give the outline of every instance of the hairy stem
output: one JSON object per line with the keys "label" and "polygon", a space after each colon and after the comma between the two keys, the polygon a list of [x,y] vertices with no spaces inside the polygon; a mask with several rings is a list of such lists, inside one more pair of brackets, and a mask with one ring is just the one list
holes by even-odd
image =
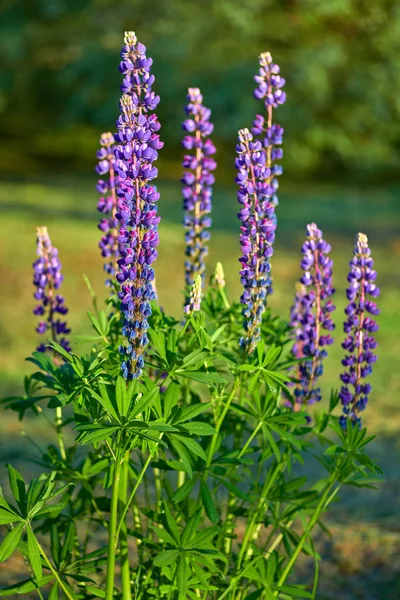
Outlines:
{"label": "hairy stem", "polygon": [[[115,567],[115,561],[117,541],[118,540],[117,533],[118,506],[121,468],[121,462],[118,456],[115,465],[110,514],[108,545],[108,551],[107,568],[106,583],[105,600],[112,600],[114,593]],[[123,518],[124,521],[125,516]]]}
{"label": "hairy stem", "polygon": [[[120,561],[121,569],[122,591],[122,600],[132,600],[130,576],[129,553],[128,543],[127,526],[126,518],[125,518],[121,527],[119,540],[120,548]],[[125,505],[127,499],[128,485],[128,466],[126,462],[124,462],[121,471],[121,476],[119,494],[121,511]]]}
{"label": "hairy stem", "polygon": [[58,572],[54,567],[39,542],[37,541],[40,552],[42,556],[48,567],[58,583],[61,589],[64,593],[67,600],[74,600],[74,599],[69,590],[63,581]]}

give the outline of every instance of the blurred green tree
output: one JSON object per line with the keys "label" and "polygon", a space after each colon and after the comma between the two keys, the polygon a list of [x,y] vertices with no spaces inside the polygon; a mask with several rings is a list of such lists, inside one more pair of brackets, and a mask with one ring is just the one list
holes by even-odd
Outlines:
{"label": "blurred green tree", "polygon": [[262,108],[252,98],[253,76],[257,70],[257,55],[268,48],[281,67],[287,82],[288,103],[281,110],[281,123],[286,129],[285,169],[289,176],[350,177],[355,175],[375,177],[395,176],[400,164],[400,3],[396,0],[120,0],[3,0],[0,10],[0,54],[2,62],[0,77],[0,132],[3,142],[0,148],[0,162],[3,173],[21,174],[41,170],[61,170],[65,168],[82,171],[91,168],[99,134],[104,130],[113,130],[119,93],[118,55],[124,30],[133,29],[150,50],[157,79],[156,87],[162,98],[159,113],[172,171],[176,172],[179,156],[180,124],[187,86],[200,86],[214,115],[215,138],[220,148],[230,148],[230,152],[220,153],[219,161],[227,168],[233,160],[232,148],[238,128],[250,125],[254,114]]}

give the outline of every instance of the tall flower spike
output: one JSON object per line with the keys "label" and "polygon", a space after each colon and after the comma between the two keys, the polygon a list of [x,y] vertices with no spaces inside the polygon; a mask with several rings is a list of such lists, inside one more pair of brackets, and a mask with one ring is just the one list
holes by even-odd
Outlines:
{"label": "tall flower spike", "polygon": [[193,312],[197,312],[201,310],[202,289],[202,279],[199,273],[195,278],[190,292],[190,296],[187,304],[184,308],[184,312],[190,316]]}
{"label": "tall flower spike", "polygon": [[240,344],[248,353],[252,352],[260,339],[262,315],[265,309],[268,290],[271,283],[270,274],[270,258],[273,253],[273,244],[275,237],[274,207],[270,200],[270,186],[269,182],[270,170],[266,165],[266,154],[259,141],[253,141],[253,137],[247,129],[239,130],[238,142],[236,149],[238,155],[235,162],[238,173],[235,180],[238,186],[237,198],[242,207],[238,215],[241,222],[241,231],[240,240],[242,255],[239,260],[242,266],[240,273],[244,290],[241,297],[241,302],[244,306],[243,310],[245,335],[240,340]]}
{"label": "tall flower spike", "polygon": [[124,358],[122,365],[123,376],[128,379],[140,377],[144,364],[144,354],[148,341],[147,330],[149,326],[148,318],[151,314],[150,302],[156,298],[152,284],[154,277],[153,263],[157,256],[159,218],[157,214],[157,203],[159,196],[157,189],[151,182],[157,177],[158,172],[153,164],[158,156],[158,151],[163,145],[157,133],[160,127],[157,117],[153,112],[160,100],[152,90],[155,76],[150,73],[152,58],[147,58],[145,45],[138,43],[134,32],[126,32],[121,54],[120,71],[124,77],[121,89],[123,93],[120,104],[121,113],[117,121],[118,131],[115,135],[115,170],[119,180],[116,190],[119,206],[116,215],[120,225],[118,239],[121,257],[118,261],[119,269],[115,278],[120,285],[119,296],[124,317],[123,334],[127,339],[127,345],[121,346],[120,350]]}
{"label": "tall flower spike", "polygon": [[200,274],[204,282],[205,267],[204,258],[208,253],[208,248],[206,244],[210,238],[211,219],[210,215],[212,207],[212,187],[214,183],[214,177],[212,173],[216,167],[216,163],[212,156],[217,150],[209,137],[214,129],[210,121],[211,110],[202,105],[203,97],[198,88],[189,88],[187,97],[188,103],[185,109],[187,119],[183,122],[182,127],[186,134],[182,142],[184,149],[188,151],[194,150],[194,154],[184,154],[183,165],[186,170],[182,178],[182,187],[186,251],[185,272],[185,280],[188,290],[193,283],[196,275]]}
{"label": "tall flower spike", "polygon": [[117,199],[115,188],[118,183],[118,179],[115,175],[114,136],[108,132],[102,134],[100,138],[100,149],[97,153],[98,163],[96,167],[96,172],[106,179],[100,179],[97,184],[97,189],[101,195],[97,207],[99,211],[103,216],[98,227],[103,233],[99,245],[103,258],[107,259],[104,265],[104,269],[108,276],[106,281],[106,285],[111,286],[114,279],[117,268],[117,261],[120,257],[118,239],[118,222],[116,218],[117,206]]}
{"label": "tall flower spike", "polygon": [[294,357],[307,359],[294,368],[293,375],[299,381],[294,384],[295,410],[300,410],[301,406],[311,404],[321,400],[321,392],[316,382],[323,372],[323,360],[327,355],[326,346],[333,344],[333,338],[328,332],[333,330],[334,326],[331,315],[335,308],[331,299],[335,291],[332,285],[332,260],[328,257],[331,247],[323,238],[322,231],[313,223],[307,226],[308,237],[302,248],[303,257],[301,263],[301,267],[304,272],[296,289],[295,303],[291,311],[291,323],[295,340],[292,350]]}
{"label": "tall flower spike", "polygon": [[282,89],[285,84],[285,79],[279,75],[280,68],[277,64],[273,63],[272,56],[268,51],[259,55],[259,74],[254,77],[257,84],[254,94],[255,98],[259,100],[263,100],[267,114],[265,119],[264,116],[257,114],[253,124],[252,132],[256,139],[261,140],[266,152],[267,157],[266,164],[270,171],[270,175],[268,181],[270,188],[270,200],[275,207],[278,205],[278,200],[277,191],[279,186],[278,177],[282,174],[283,170],[282,166],[276,162],[283,158],[282,142],[284,130],[280,125],[273,123],[273,110],[286,102],[286,94]]}
{"label": "tall flower spike", "polygon": [[344,429],[348,419],[354,424],[361,425],[360,413],[365,410],[371,389],[371,385],[362,381],[372,373],[372,365],[378,359],[373,350],[378,346],[373,334],[378,330],[378,326],[373,317],[379,314],[379,310],[373,298],[379,297],[380,290],[375,283],[377,274],[373,268],[374,264],[366,235],[359,232],[355,245],[354,255],[350,263],[350,271],[348,277],[349,286],[346,291],[349,303],[345,311],[347,318],[344,324],[344,330],[347,335],[342,346],[348,353],[342,361],[343,366],[347,368],[341,376],[343,385],[339,394],[343,407],[343,413],[340,419],[341,424]]}
{"label": "tall flower spike", "polygon": [[[71,332],[66,322],[57,317],[57,315],[65,315],[68,311],[64,303],[64,297],[56,292],[60,287],[63,280],[61,272],[61,266],[58,255],[58,250],[52,244],[48,234],[47,227],[42,226],[37,228],[37,252],[38,258],[33,264],[34,275],[33,278],[33,283],[36,288],[34,298],[39,302],[33,311],[35,315],[41,317],[36,330],[39,334],[47,334],[48,337],[62,346],[66,351],[70,352],[71,350],[68,340],[63,336]],[[45,352],[47,347],[43,344],[39,344],[37,351]]]}

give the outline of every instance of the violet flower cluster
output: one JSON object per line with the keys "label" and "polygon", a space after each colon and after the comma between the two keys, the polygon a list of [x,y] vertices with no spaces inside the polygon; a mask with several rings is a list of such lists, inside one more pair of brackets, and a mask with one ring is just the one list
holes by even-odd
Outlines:
{"label": "violet flower cluster", "polygon": [[[65,315],[68,311],[65,305],[63,296],[57,292],[63,282],[63,278],[57,248],[53,247],[47,231],[47,227],[43,226],[37,228],[37,252],[38,258],[33,264],[34,275],[33,276],[33,283],[36,289],[33,297],[39,302],[34,309],[33,313],[41,318],[36,329],[37,333],[42,334],[47,334],[47,337],[61,345],[66,351],[70,352],[71,350],[68,340],[64,336],[70,333],[70,331],[65,320],[60,319],[58,315]],[[42,343],[36,349],[41,352],[46,352],[46,346]]]}
{"label": "violet flower cluster", "polygon": [[340,419],[341,426],[345,428],[348,419],[354,424],[361,425],[360,413],[365,410],[371,389],[371,384],[362,381],[372,373],[372,365],[378,358],[373,351],[378,346],[373,334],[378,330],[378,326],[373,317],[379,314],[379,310],[373,298],[379,296],[380,291],[375,282],[377,274],[373,268],[374,264],[366,235],[359,232],[354,250],[354,255],[350,263],[350,271],[348,277],[349,286],[346,291],[349,303],[345,311],[347,318],[344,324],[344,330],[347,335],[342,346],[348,353],[342,361],[346,369],[341,378],[343,385],[339,394],[343,407],[343,413]]}
{"label": "violet flower cluster", "polygon": [[294,357],[307,359],[297,365],[293,374],[297,381],[294,385],[294,410],[300,410],[301,406],[311,404],[321,400],[321,389],[316,385],[318,378],[323,374],[323,360],[327,355],[326,347],[334,342],[329,332],[335,328],[331,315],[335,308],[331,299],[335,291],[332,285],[332,267],[333,263],[329,255],[331,247],[323,238],[322,231],[313,223],[307,226],[308,237],[302,248],[303,257],[301,263],[301,267],[304,273],[296,290],[295,302],[291,312],[291,325],[293,329],[295,340],[292,350]]}
{"label": "violet flower cluster", "polygon": [[116,217],[120,224],[118,239],[121,257],[118,261],[119,268],[116,278],[120,286],[119,296],[124,319],[122,333],[127,339],[129,345],[120,347],[120,351],[123,355],[122,371],[125,378],[132,379],[140,376],[144,365],[144,354],[148,341],[147,331],[149,326],[148,319],[151,314],[150,302],[155,299],[155,293],[153,288],[154,272],[152,265],[157,256],[159,218],[157,214],[157,203],[159,196],[157,189],[151,182],[157,177],[158,172],[154,164],[158,156],[158,151],[163,145],[157,133],[161,125],[153,112],[160,100],[152,89],[154,78],[150,71],[153,59],[147,58],[145,45],[138,43],[134,32],[126,32],[121,54],[120,71],[124,77],[121,89],[123,93],[120,103],[121,113],[117,121],[118,131],[115,135],[115,170],[119,180],[116,192],[118,199],[118,210]]}
{"label": "violet flower cluster", "polygon": [[271,172],[268,180],[270,201],[276,207],[278,203],[278,199],[277,192],[279,184],[277,177],[281,175],[283,171],[282,166],[276,162],[282,159],[283,155],[282,144],[284,129],[278,124],[273,123],[273,110],[286,102],[286,94],[282,89],[285,84],[285,80],[280,74],[280,67],[273,62],[271,54],[268,52],[260,54],[259,61],[260,66],[259,74],[254,77],[257,87],[254,92],[255,99],[263,100],[267,114],[265,119],[264,116],[257,114],[253,124],[252,132],[256,139],[261,140],[266,151],[267,157],[266,163]]}
{"label": "violet flower cluster", "polygon": [[118,234],[118,222],[116,218],[117,206],[117,199],[115,188],[118,183],[118,179],[115,175],[114,136],[109,132],[102,134],[100,138],[100,149],[97,153],[98,163],[96,167],[96,171],[100,176],[105,178],[99,180],[96,187],[101,196],[98,203],[97,207],[99,211],[103,215],[98,226],[103,233],[99,245],[102,255],[106,260],[104,265],[104,269],[108,276],[106,281],[106,285],[111,286],[114,279],[117,268],[117,261],[120,257],[119,253]]}
{"label": "violet flower cluster", "polygon": [[192,285],[197,274],[200,274],[203,281],[205,268],[204,259],[208,252],[208,248],[206,244],[210,238],[209,229],[212,223],[210,216],[212,205],[212,187],[215,181],[212,173],[216,168],[216,162],[212,157],[217,150],[209,137],[214,129],[210,120],[211,110],[203,105],[203,96],[198,88],[189,88],[187,97],[188,103],[185,109],[187,117],[181,126],[186,133],[181,143],[186,151],[194,151],[194,154],[184,154],[183,165],[186,170],[182,178],[182,187],[186,251],[185,272],[185,281],[188,289]]}
{"label": "violet flower cluster", "polygon": [[242,255],[239,260],[242,266],[240,271],[241,281],[244,289],[240,301],[244,306],[243,310],[245,335],[240,340],[240,345],[249,353],[253,351],[260,339],[262,314],[265,310],[267,293],[271,284],[270,273],[270,259],[273,253],[273,244],[275,237],[276,224],[274,218],[274,207],[270,200],[270,189],[269,178],[271,173],[266,164],[266,153],[260,141],[254,141],[252,135],[247,129],[239,130],[238,143],[236,147],[237,156],[235,163],[237,170],[236,182],[238,186],[237,198],[242,208],[238,214],[241,224],[240,242]]}

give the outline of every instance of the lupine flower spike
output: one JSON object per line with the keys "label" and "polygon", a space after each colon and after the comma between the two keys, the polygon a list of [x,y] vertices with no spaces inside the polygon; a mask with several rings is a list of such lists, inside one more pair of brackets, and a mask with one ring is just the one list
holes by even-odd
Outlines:
{"label": "lupine flower spike", "polygon": [[121,88],[123,93],[120,104],[121,113],[117,121],[118,131],[115,135],[115,168],[119,181],[116,192],[120,202],[116,216],[120,224],[118,239],[121,257],[118,261],[119,268],[116,278],[120,286],[119,296],[124,317],[123,334],[127,339],[127,345],[119,348],[124,357],[122,365],[123,376],[128,379],[138,378],[141,374],[144,364],[144,354],[148,341],[147,330],[149,326],[148,318],[151,314],[150,302],[156,297],[153,287],[154,273],[152,265],[157,256],[159,218],[157,214],[157,203],[159,196],[157,189],[151,182],[157,177],[158,172],[153,164],[158,156],[158,151],[163,145],[157,133],[160,127],[157,117],[153,112],[160,100],[152,90],[155,76],[150,73],[152,58],[147,58],[145,45],[138,43],[134,32],[126,32],[121,54],[120,71],[124,76]]}
{"label": "lupine flower spike", "polygon": [[190,315],[196,312],[200,311],[201,307],[202,291],[202,279],[199,273],[195,278],[191,289],[190,294],[189,300],[187,305],[185,305],[184,310],[185,314]]}
{"label": "lupine flower spike", "polygon": [[186,250],[185,273],[185,280],[188,291],[192,285],[197,274],[201,275],[203,282],[205,268],[204,259],[208,252],[207,242],[210,238],[209,228],[211,227],[212,189],[214,182],[214,177],[212,173],[216,167],[216,162],[212,157],[216,150],[214,145],[209,137],[213,130],[213,125],[209,122],[211,111],[202,104],[203,98],[198,88],[189,88],[187,97],[188,103],[185,109],[187,119],[183,122],[182,127],[186,134],[181,143],[186,151],[193,151],[193,154],[185,154],[183,161],[183,166],[186,170],[182,178],[182,188]]}
{"label": "lupine flower spike", "polygon": [[[57,315],[65,315],[68,311],[65,305],[63,296],[57,292],[63,281],[63,277],[61,273],[61,266],[58,255],[58,250],[52,244],[48,234],[47,227],[42,226],[37,228],[37,252],[38,258],[33,264],[34,274],[33,279],[33,283],[36,288],[34,298],[39,302],[34,309],[33,313],[41,318],[36,329],[37,333],[42,334],[47,334],[47,337],[61,345],[66,351],[70,352],[71,350],[68,340],[63,336],[70,333],[66,321],[57,318]],[[37,350],[41,352],[45,352],[47,347],[43,344],[39,344]]]}
{"label": "lupine flower spike", "polygon": [[110,132],[101,134],[100,141],[100,149],[97,153],[98,163],[96,167],[96,172],[106,179],[100,179],[97,184],[97,189],[101,196],[97,206],[99,211],[103,216],[98,227],[103,234],[99,243],[99,247],[102,255],[105,260],[104,269],[108,276],[106,283],[110,287],[114,280],[117,267],[117,261],[120,257],[119,253],[118,234],[118,222],[116,218],[117,206],[117,199],[115,188],[118,183],[118,179],[115,175],[114,137]]}
{"label": "lupine flower spike", "polygon": [[327,355],[326,347],[334,342],[329,332],[335,328],[331,315],[335,308],[331,299],[335,291],[332,285],[332,261],[329,256],[331,247],[323,238],[322,231],[313,223],[307,226],[308,237],[302,248],[303,257],[301,263],[301,267],[304,272],[296,289],[295,303],[291,311],[291,323],[295,339],[292,351],[294,358],[306,358],[296,367],[293,374],[298,381],[294,386],[295,410],[300,410],[302,406],[309,405],[321,400],[321,390],[316,383],[323,372],[323,360]]}
{"label": "lupine flower spike", "polygon": [[359,232],[354,250],[354,255],[350,263],[350,271],[348,277],[349,286],[346,291],[349,303],[345,311],[347,318],[344,324],[344,330],[347,335],[342,346],[348,353],[342,361],[343,366],[347,368],[341,376],[343,385],[339,394],[343,407],[343,413],[340,419],[340,423],[344,429],[348,420],[353,424],[361,425],[360,413],[365,410],[371,390],[371,385],[362,381],[372,373],[372,365],[378,359],[373,351],[378,346],[373,334],[378,330],[378,326],[373,317],[379,314],[379,310],[374,299],[379,296],[380,291],[375,282],[377,274],[373,268],[374,264],[366,235]]}
{"label": "lupine flower spike", "polygon": [[240,340],[240,345],[249,353],[253,351],[260,339],[262,314],[265,310],[267,293],[271,283],[270,274],[270,259],[273,253],[273,244],[275,237],[274,207],[270,200],[270,186],[269,181],[270,171],[266,165],[266,154],[259,141],[253,141],[253,136],[247,129],[239,130],[238,142],[236,149],[238,155],[235,162],[238,173],[235,181],[238,185],[237,198],[242,207],[238,215],[241,222],[240,242],[242,255],[239,260],[242,265],[240,273],[244,290],[241,297],[241,302],[244,306],[243,310],[245,335]]}
{"label": "lupine flower spike", "polygon": [[224,289],[226,285],[225,276],[222,264],[221,262],[217,262],[214,272],[213,277],[213,279],[220,290]]}
{"label": "lupine flower spike", "polygon": [[286,102],[286,94],[282,89],[285,84],[285,80],[280,74],[280,67],[273,62],[271,54],[268,52],[260,54],[259,61],[260,67],[259,74],[254,77],[257,87],[254,92],[255,99],[264,101],[266,112],[266,119],[264,116],[257,114],[253,124],[252,132],[256,139],[261,140],[266,151],[267,157],[266,165],[270,171],[269,181],[270,187],[270,200],[275,207],[278,203],[278,199],[277,192],[279,184],[277,177],[282,174],[283,170],[282,166],[276,163],[283,158],[283,151],[281,147],[284,130],[280,125],[273,123],[273,110]]}

